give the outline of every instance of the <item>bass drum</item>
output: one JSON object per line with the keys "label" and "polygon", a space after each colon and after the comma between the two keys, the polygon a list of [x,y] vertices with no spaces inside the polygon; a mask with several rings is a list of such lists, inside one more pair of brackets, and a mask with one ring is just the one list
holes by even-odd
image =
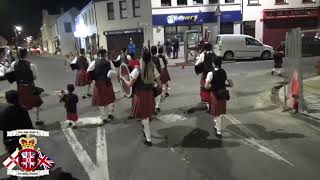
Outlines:
{"label": "bass drum", "polygon": [[[120,76],[124,77],[125,79],[129,81],[131,80],[130,76],[130,72],[128,66],[124,63],[123,62],[120,66],[119,70],[120,72]],[[133,91],[132,87],[127,86],[123,81],[121,78],[120,81],[121,88],[123,92],[126,97],[131,98],[133,95]]]}

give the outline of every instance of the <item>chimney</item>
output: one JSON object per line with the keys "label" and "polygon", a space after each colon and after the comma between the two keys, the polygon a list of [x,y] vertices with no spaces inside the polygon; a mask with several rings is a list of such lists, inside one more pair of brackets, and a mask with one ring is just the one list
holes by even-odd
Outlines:
{"label": "chimney", "polygon": [[61,15],[64,14],[64,8],[60,8],[60,13]]}

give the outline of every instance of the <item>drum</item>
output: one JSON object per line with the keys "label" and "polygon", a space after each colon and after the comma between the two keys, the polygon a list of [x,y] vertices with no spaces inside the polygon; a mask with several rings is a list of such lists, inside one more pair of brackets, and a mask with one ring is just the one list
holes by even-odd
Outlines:
{"label": "drum", "polygon": [[[128,66],[124,63],[123,62],[120,66],[119,70],[120,72],[120,76],[125,78],[125,79],[129,81],[131,80],[130,76],[130,72]],[[125,96],[129,98],[132,97],[132,87],[127,86],[123,81],[121,78],[120,82],[121,88]]]}

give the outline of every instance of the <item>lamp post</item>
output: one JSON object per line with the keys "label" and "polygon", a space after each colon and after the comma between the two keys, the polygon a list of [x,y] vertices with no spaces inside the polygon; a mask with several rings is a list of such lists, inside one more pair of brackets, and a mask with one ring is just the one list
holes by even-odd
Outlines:
{"label": "lamp post", "polygon": [[22,26],[18,25],[16,25],[14,26],[15,40],[15,48],[18,53],[17,41],[18,37],[18,35],[20,35],[23,29]]}
{"label": "lamp post", "polygon": [[217,8],[216,9],[215,14],[217,17],[217,30],[218,28],[217,34],[220,34],[221,20],[221,16],[222,14],[220,8],[220,0],[218,0]]}

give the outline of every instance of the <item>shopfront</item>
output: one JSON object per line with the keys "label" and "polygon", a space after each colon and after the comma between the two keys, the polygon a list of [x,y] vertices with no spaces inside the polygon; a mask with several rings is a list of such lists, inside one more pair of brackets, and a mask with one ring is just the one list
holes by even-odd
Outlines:
{"label": "shopfront", "polygon": [[[193,13],[171,14],[161,14],[152,16],[152,21],[154,29],[154,34],[155,42],[159,41],[164,42],[165,40],[169,40],[176,36],[182,43],[183,41],[183,36],[185,31],[190,30],[198,30],[203,33],[205,27],[209,27],[209,31],[216,31],[210,28],[217,27],[216,23],[218,18],[215,16],[215,12],[199,12],[197,13]],[[235,23],[239,23],[241,19],[241,15],[240,11],[223,11],[221,17],[221,34],[232,34],[235,32],[234,25]]]}
{"label": "shopfront", "polygon": [[320,10],[316,8],[302,8],[300,9],[292,9],[270,10],[265,10],[263,14],[263,43],[271,46],[276,47],[283,41],[285,40],[286,34],[290,29],[297,28],[299,27],[304,30],[312,29],[316,29],[319,25],[319,14]]}

